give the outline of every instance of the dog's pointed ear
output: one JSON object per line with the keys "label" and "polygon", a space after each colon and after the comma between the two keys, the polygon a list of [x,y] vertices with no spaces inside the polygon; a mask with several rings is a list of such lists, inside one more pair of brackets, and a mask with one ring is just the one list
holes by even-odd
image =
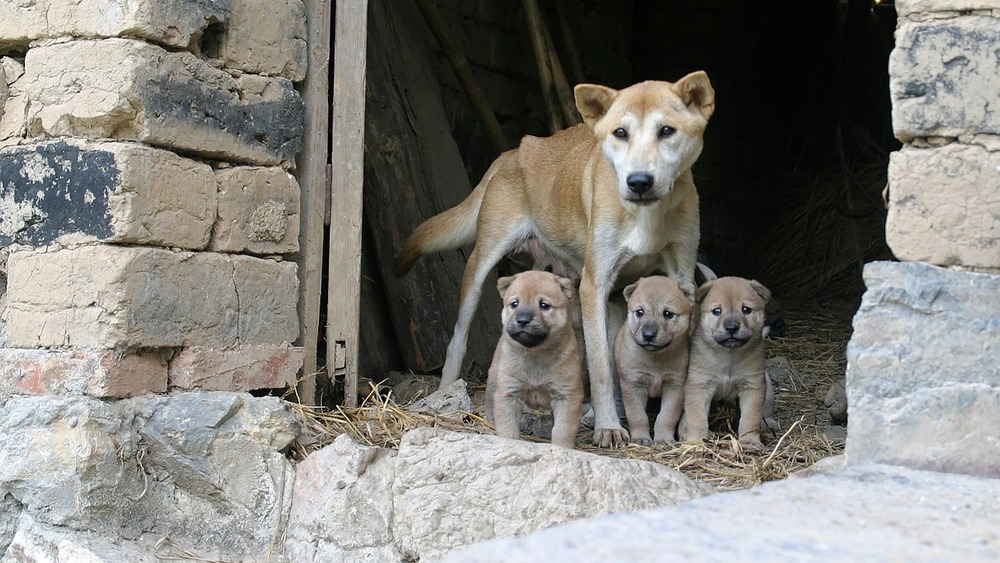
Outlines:
{"label": "dog's pointed ear", "polygon": [[639,282],[635,282],[625,287],[623,291],[623,295],[626,300],[627,301],[631,296],[634,292],[637,287],[638,283]]}
{"label": "dog's pointed ear", "polygon": [[712,280],[703,284],[696,289],[695,294],[695,302],[700,305],[704,300],[711,288],[714,284],[716,280]]}
{"label": "dog's pointed ear", "polygon": [[515,276],[500,277],[497,282],[497,288],[502,298],[505,296],[507,290],[513,281]]}
{"label": "dog's pointed ear", "polygon": [[695,71],[678,80],[673,86],[676,93],[688,108],[699,112],[707,119],[711,118],[715,108],[715,93],[707,75],[704,71]]}
{"label": "dog's pointed ear", "polygon": [[765,304],[769,302],[771,298],[771,294],[770,290],[766,288],[763,284],[755,280],[750,280],[750,284],[753,289],[761,298]]}
{"label": "dog's pointed ear", "polygon": [[575,290],[573,281],[569,278],[565,277],[559,277],[557,280],[560,286],[563,293],[568,299],[572,300],[574,296]]}
{"label": "dog's pointed ear", "polygon": [[574,89],[575,100],[577,108],[589,128],[593,129],[596,123],[606,114],[612,103],[618,94],[617,90],[604,86],[593,84],[577,84]]}

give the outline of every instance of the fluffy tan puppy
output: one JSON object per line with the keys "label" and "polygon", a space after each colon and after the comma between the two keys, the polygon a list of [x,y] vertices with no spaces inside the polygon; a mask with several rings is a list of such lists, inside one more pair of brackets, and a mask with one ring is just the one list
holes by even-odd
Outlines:
{"label": "fluffy tan puppy", "polygon": [[770,291],[757,281],[734,277],[724,277],[704,283],[696,290],[697,316],[691,342],[689,367],[684,389],[684,440],[701,440],[711,437],[708,421],[709,410],[713,400],[738,401],[740,416],[738,431],[740,443],[752,447],[761,447],[760,432],[767,396],[767,384],[763,335],[766,303],[770,300]]}
{"label": "fluffy tan puppy", "polygon": [[581,354],[573,324],[573,285],[571,280],[544,271],[529,271],[499,279],[497,286],[504,303],[502,314],[503,331],[497,346],[488,375],[485,403],[488,418],[495,423],[497,436],[518,439],[524,404],[537,409],[552,409],[553,415],[552,444],[574,448],[580,420],[584,395]]}
{"label": "fluffy tan puppy", "polygon": [[[623,293],[627,303],[627,318],[614,340],[614,358],[619,377],[623,402],[632,442],[644,445],[673,442],[677,425],[683,409],[683,390],[689,359],[689,333],[692,302],[684,293],[676,281],[664,276],[643,277],[625,288]],[[654,441],[650,435],[646,405],[649,397],[661,397],[661,407],[654,424]]]}

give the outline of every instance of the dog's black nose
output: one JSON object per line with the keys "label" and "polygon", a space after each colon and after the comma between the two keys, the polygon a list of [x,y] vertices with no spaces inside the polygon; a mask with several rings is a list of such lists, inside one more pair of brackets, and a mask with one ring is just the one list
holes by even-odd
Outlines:
{"label": "dog's black nose", "polygon": [[647,329],[642,331],[642,337],[645,342],[651,342],[655,339],[657,335],[657,330]]}
{"label": "dog's black nose", "polygon": [[737,333],[740,327],[739,323],[735,322],[729,322],[724,324],[724,328],[729,334],[734,335]]}
{"label": "dog's black nose", "polygon": [[534,315],[533,311],[524,311],[518,312],[515,316],[515,320],[518,325],[523,327],[528,325],[533,319]]}
{"label": "dog's black nose", "polygon": [[631,173],[627,178],[626,183],[633,192],[640,195],[648,191],[653,185],[654,179],[651,174],[642,172]]}

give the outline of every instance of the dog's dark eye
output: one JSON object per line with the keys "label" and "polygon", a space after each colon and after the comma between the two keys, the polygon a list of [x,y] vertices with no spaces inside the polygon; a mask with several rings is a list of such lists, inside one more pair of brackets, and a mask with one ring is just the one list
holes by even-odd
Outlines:
{"label": "dog's dark eye", "polygon": [[669,320],[674,318],[675,314],[669,310],[665,309],[663,312],[664,317]]}
{"label": "dog's dark eye", "polygon": [[711,310],[711,313],[715,316],[721,316],[722,311],[721,308],[716,307]]}
{"label": "dog's dark eye", "polygon": [[634,313],[637,318],[641,318],[644,314],[644,310],[641,308],[639,308],[635,310]]}
{"label": "dog's dark eye", "polygon": [[519,306],[519,301],[516,299],[512,299],[509,305],[511,309],[516,308]]}
{"label": "dog's dark eye", "polygon": [[629,137],[627,131],[623,128],[616,128],[611,134],[616,138],[621,140],[625,140]]}
{"label": "dog's dark eye", "polygon": [[667,138],[671,136],[676,132],[675,128],[668,126],[663,126],[659,132],[659,138]]}
{"label": "dog's dark eye", "polygon": [[748,315],[752,313],[753,311],[754,310],[747,306],[743,306],[742,309],[741,308],[743,314]]}
{"label": "dog's dark eye", "polygon": [[543,301],[539,301],[539,307],[543,310],[548,310],[551,308],[551,304],[547,302]]}

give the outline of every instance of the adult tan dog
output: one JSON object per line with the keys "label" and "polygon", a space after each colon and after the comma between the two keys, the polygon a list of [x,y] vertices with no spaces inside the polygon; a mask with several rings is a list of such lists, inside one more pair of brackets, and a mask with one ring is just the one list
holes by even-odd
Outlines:
{"label": "adult tan dog", "polygon": [[734,277],[723,277],[705,283],[696,290],[698,312],[691,341],[689,369],[684,389],[684,441],[701,440],[711,437],[708,421],[709,410],[713,400],[738,400],[740,414],[738,433],[740,442],[751,447],[761,447],[760,432],[767,396],[767,383],[763,335],[766,303],[770,300],[770,291],[757,281]]}
{"label": "adult tan dog", "polygon": [[[632,442],[644,445],[673,442],[683,408],[683,391],[689,360],[689,334],[692,303],[675,280],[662,276],[643,277],[623,291],[627,304],[627,318],[616,336],[613,349],[616,369],[619,375],[622,397]],[[654,422],[654,441],[649,434],[649,422],[646,410],[648,398],[661,396],[660,410]]]}
{"label": "adult tan dog", "polygon": [[552,444],[574,448],[584,401],[583,362],[573,324],[573,297],[575,292],[572,280],[542,271],[527,271],[514,276],[499,278],[497,286],[504,303],[501,314],[503,329],[489,370],[485,402],[487,418],[494,422],[497,436],[518,439],[523,412],[522,403],[537,409],[552,409],[553,415]]}
{"label": "adult tan dog", "polygon": [[563,273],[580,273],[579,292],[595,422],[594,443],[604,448],[627,444],[629,434],[621,427],[614,404],[610,345],[606,332],[608,298],[619,280],[629,281],[658,270],[692,287],[700,232],[698,197],[690,169],[702,151],[704,130],[714,110],[714,91],[705,73],[698,70],[673,83],[648,81],[619,90],[584,83],[575,87],[576,105],[586,123],[545,138],[525,136],[518,149],[504,153],[496,160],[467,199],[419,225],[405,243],[395,265],[397,276],[407,272],[419,255],[462,247],[475,241],[463,276],[458,316],[442,373],[442,386],[459,378],[469,330],[487,275],[504,255],[524,249],[535,254],[535,262],[556,261]]}

